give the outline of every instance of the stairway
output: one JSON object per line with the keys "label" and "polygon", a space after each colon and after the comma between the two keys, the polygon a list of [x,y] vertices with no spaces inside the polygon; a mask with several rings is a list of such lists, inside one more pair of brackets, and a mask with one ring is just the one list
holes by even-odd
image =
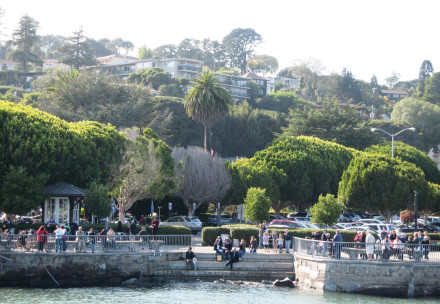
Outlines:
{"label": "stairway", "polygon": [[[214,261],[214,253],[197,253],[197,270],[186,270],[186,263],[184,259],[175,261],[168,261],[159,266],[153,271],[153,275],[169,278],[182,279],[191,279],[214,280],[223,279],[256,281],[267,280],[284,279],[285,277],[294,278],[294,271],[293,267],[294,262],[293,255],[289,254],[245,254],[240,262],[234,263],[232,272],[229,267],[225,267],[226,261],[218,262]],[[180,256],[184,258],[184,253]]]}

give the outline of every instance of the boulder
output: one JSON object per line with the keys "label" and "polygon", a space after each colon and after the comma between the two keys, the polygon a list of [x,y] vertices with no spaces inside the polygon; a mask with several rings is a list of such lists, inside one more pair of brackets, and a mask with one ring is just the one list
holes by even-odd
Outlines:
{"label": "boulder", "polygon": [[126,280],[122,282],[122,285],[128,285],[135,284],[137,283],[137,279],[136,278],[132,278],[127,280]]}
{"label": "boulder", "polygon": [[293,288],[295,287],[293,281],[286,277],[285,279],[281,280],[277,280],[273,282],[273,285],[279,287],[284,287]]}

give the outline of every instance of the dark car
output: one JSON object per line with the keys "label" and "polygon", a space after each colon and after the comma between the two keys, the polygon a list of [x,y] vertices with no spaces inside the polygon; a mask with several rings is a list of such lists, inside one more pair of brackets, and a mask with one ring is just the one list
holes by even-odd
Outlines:
{"label": "dark car", "polygon": [[[426,231],[430,233],[437,233],[438,231],[434,228],[429,226],[419,225],[418,224],[417,231]],[[399,230],[400,233],[414,233],[415,231],[415,227],[413,226],[409,227],[403,226],[401,226]]]}

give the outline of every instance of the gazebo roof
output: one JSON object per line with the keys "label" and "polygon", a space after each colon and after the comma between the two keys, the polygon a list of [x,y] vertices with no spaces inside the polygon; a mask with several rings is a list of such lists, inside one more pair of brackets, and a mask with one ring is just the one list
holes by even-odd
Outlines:
{"label": "gazebo roof", "polygon": [[77,196],[84,197],[85,195],[85,189],[80,188],[70,184],[62,182],[61,182],[59,183],[58,183],[46,186],[44,190],[44,195],[47,196]]}

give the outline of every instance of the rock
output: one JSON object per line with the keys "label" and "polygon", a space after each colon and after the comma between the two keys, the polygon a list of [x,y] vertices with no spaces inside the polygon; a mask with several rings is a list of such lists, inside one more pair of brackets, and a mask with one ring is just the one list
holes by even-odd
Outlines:
{"label": "rock", "polygon": [[274,284],[273,283],[272,281],[268,280],[263,280],[262,279],[261,284],[270,285]]}
{"label": "rock", "polygon": [[214,281],[214,283],[226,283],[226,281],[222,279]]}
{"label": "rock", "polygon": [[137,279],[136,278],[132,278],[127,280],[122,282],[122,285],[128,285],[135,284],[137,283]]}
{"label": "rock", "polygon": [[283,280],[277,280],[273,282],[273,285],[279,287],[283,287],[294,288],[294,284],[292,280],[291,280],[287,277]]}

